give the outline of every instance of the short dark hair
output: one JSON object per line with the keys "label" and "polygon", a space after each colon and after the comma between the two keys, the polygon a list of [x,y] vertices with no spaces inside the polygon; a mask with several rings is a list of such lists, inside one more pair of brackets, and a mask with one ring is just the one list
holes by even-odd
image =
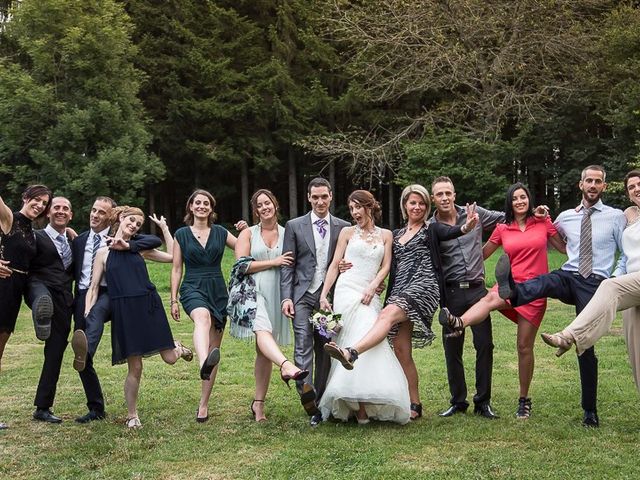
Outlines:
{"label": "short dark hair", "polygon": [[330,183],[329,182],[329,181],[322,177],[316,177],[309,182],[307,191],[309,195],[311,192],[311,188],[314,187],[327,187],[329,190],[329,192],[332,192],[332,188]]}
{"label": "short dark hair", "polygon": [[606,181],[606,172],[604,168],[600,165],[597,165],[593,164],[595,165],[590,165],[584,168],[581,173],[581,181],[585,181],[584,180],[586,176],[586,172],[589,170],[593,170],[601,172],[603,175],[603,181]]}
{"label": "short dark hair", "polygon": [[39,219],[47,216],[50,210],[51,202],[53,198],[53,194],[51,190],[47,186],[43,185],[30,185],[23,191],[22,196],[22,201],[28,201],[33,199],[37,197],[47,195],[49,199],[45,208],[35,219]]}
{"label": "short dark hair", "polygon": [[[431,191],[433,194],[433,189],[437,183],[450,183],[453,187],[453,183],[449,176],[437,176],[433,181],[431,185]],[[454,190],[455,192],[455,188],[454,186]]]}
{"label": "short dark hair", "polygon": [[634,177],[640,177],[640,170],[638,169],[634,169],[627,173],[624,178],[623,182],[625,191],[626,192],[629,179],[630,179]]}
{"label": "short dark hair", "polygon": [[107,196],[99,196],[93,201],[100,201],[105,202],[110,204],[112,208],[116,208],[117,207],[117,203],[111,198]]}
{"label": "short dark hair", "polygon": [[525,192],[529,201],[529,206],[526,215],[526,219],[534,215],[533,210],[530,191],[525,185],[520,182],[517,182],[508,187],[506,194],[504,212],[505,210],[505,222],[507,225],[512,223],[515,219],[513,208],[513,196],[515,192],[519,189],[523,189]]}

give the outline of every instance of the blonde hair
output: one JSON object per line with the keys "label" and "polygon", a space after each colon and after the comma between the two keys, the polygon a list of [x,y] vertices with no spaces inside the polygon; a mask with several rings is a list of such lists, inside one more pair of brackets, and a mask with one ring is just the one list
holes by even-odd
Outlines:
{"label": "blonde hair", "polygon": [[111,210],[110,218],[110,222],[112,226],[110,230],[110,235],[114,235],[117,231],[119,227],[120,223],[120,217],[123,216],[132,215],[141,216],[143,220],[141,221],[144,223],[145,216],[143,211],[137,207],[125,206],[116,207]]}
{"label": "blonde hair", "polygon": [[400,207],[403,218],[406,221],[408,217],[406,208],[406,204],[409,196],[412,194],[416,194],[420,196],[424,201],[427,207],[425,215],[425,220],[429,216],[431,208],[431,204],[429,194],[425,187],[421,185],[417,184],[409,185],[403,189],[400,200]]}

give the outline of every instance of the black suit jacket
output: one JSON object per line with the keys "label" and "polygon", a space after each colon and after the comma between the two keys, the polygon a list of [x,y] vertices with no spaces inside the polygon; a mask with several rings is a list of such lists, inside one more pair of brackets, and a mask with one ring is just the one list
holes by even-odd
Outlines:
{"label": "black suit jacket", "polygon": [[42,283],[51,291],[63,294],[68,304],[71,305],[72,279],[73,263],[66,270],[53,241],[44,230],[38,230],[35,232],[36,240],[36,254],[31,262],[29,272],[29,282],[37,281]]}
{"label": "black suit jacket", "polygon": [[[81,277],[83,263],[84,261],[84,254],[90,231],[86,231],[82,233],[73,241],[71,246],[73,259],[73,277],[76,282],[76,294],[78,289],[78,283]],[[154,249],[162,245],[162,241],[157,236],[140,234],[131,238],[129,242],[131,252],[137,252]]]}

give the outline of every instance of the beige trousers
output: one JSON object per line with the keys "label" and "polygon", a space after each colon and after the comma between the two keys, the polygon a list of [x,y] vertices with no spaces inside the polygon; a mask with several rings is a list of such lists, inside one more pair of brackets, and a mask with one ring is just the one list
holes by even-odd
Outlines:
{"label": "beige trousers", "polygon": [[591,347],[603,336],[608,332],[616,316],[617,311],[625,310],[623,316],[624,334],[636,386],[640,391],[640,272],[635,272],[623,276],[607,279],[602,282],[589,303],[570,325],[561,332],[564,336],[574,339],[578,354]]}

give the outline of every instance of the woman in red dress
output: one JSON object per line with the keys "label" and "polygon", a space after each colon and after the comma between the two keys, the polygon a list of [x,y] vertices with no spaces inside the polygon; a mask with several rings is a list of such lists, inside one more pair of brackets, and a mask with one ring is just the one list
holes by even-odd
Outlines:
{"label": "woman in red dress", "polygon": [[[529,190],[521,183],[515,183],[507,189],[505,207],[505,223],[497,225],[489,240],[483,247],[483,258],[487,258],[501,246],[511,261],[513,277],[516,282],[523,282],[542,274],[548,273],[547,241],[559,251],[565,253],[565,245],[548,216],[541,218],[534,217]],[[440,314],[440,323],[453,329],[452,335],[460,335],[464,328],[481,322],[494,310],[498,310],[505,316],[517,324],[517,340],[520,394],[516,418],[526,419],[530,416],[531,400],[528,396],[534,368],[534,359],[533,348],[536,335],[546,309],[546,299],[540,299],[525,305],[513,308],[508,301],[499,298],[496,284],[483,298],[460,317],[452,316],[446,307],[442,308]]]}

